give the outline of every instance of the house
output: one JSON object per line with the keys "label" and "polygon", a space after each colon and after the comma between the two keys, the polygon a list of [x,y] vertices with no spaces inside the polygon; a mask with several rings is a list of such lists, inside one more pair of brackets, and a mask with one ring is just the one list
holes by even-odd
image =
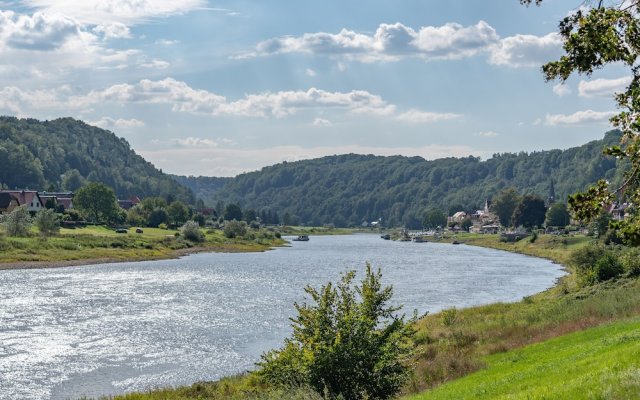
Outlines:
{"label": "house", "polygon": [[48,201],[52,198],[56,207],[62,206],[65,210],[69,209],[73,209],[73,202],[74,192],[43,192],[39,194],[44,205],[46,206]]}
{"label": "house", "polygon": [[11,195],[17,199],[20,205],[28,205],[28,211],[34,213],[39,211],[44,208],[44,203],[40,197],[37,191],[33,191],[23,190],[20,191],[16,190],[2,190],[0,193],[7,193]]}
{"label": "house", "polygon": [[621,221],[625,219],[626,211],[630,206],[630,204],[628,203],[624,203],[620,204],[616,203],[613,203],[608,209],[608,211],[614,221]]}
{"label": "house", "polygon": [[20,206],[20,203],[18,199],[10,193],[0,192],[0,214],[9,213],[16,207]]}
{"label": "house", "polygon": [[125,209],[123,210],[128,210],[130,209],[141,202],[141,200],[136,196],[131,196],[129,199],[121,200],[120,199],[117,201],[120,208]]}
{"label": "house", "polygon": [[463,221],[467,216],[466,212],[462,211],[458,211],[460,212],[457,212],[450,217],[448,222],[452,222],[459,223]]}

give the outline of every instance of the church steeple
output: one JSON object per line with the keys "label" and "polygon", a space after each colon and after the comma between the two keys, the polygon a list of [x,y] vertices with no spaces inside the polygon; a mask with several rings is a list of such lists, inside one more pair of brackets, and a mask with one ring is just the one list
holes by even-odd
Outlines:
{"label": "church steeple", "polygon": [[547,201],[548,205],[549,205],[555,202],[555,197],[556,197],[554,184],[553,179],[550,179],[549,193]]}

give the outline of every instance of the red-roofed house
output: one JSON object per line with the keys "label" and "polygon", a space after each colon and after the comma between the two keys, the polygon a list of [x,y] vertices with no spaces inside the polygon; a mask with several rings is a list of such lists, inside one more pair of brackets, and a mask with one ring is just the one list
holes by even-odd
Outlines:
{"label": "red-roofed house", "polygon": [[20,205],[27,205],[30,212],[37,212],[44,208],[44,204],[39,195],[37,191],[29,191],[21,190],[23,191],[11,190],[4,190],[0,192],[1,193],[7,193],[13,195],[18,201]]}

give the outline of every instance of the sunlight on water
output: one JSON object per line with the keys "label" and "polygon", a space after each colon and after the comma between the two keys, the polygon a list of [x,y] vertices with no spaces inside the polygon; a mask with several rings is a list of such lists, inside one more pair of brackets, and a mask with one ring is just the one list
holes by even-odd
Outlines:
{"label": "sunlight on water", "polygon": [[288,318],[293,314],[293,302],[302,300],[306,283],[315,286],[337,279],[347,269],[362,269],[366,261],[383,268],[383,282],[394,285],[396,303],[405,305],[405,313],[433,311],[452,306],[460,307],[499,301],[514,301],[550,287],[563,273],[560,267],[545,260],[475,247],[384,241],[373,234],[340,237],[312,237],[310,242],[294,242],[292,247],[257,254],[197,254],[177,260],[114,264],[46,270],[0,271],[0,399],[63,399],[110,394],[214,379],[253,368],[261,353],[278,346],[290,331]]}

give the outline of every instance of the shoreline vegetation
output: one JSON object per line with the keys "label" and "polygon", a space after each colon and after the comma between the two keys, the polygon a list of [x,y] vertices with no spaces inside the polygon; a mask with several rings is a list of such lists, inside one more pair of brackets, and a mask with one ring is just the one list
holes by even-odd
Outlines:
{"label": "shoreline vegetation", "polygon": [[[443,398],[449,399],[476,398],[482,390],[488,390],[496,380],[502,381],[498,391],[488,391],[484,398],[508,394],[510,398],[553,397],[553,388],[548,385],[530,386],[532,382],[570,382],[565,388],[572,398],[629,398],[628,393],[640,393],[640,368],[633,357],[626,357],[618,369],[612,368],[611,363],[620,354],[638,354],[637,341],[628,339],[637,337],[638,317],[640,313],[640,280],[626,277],[581,287],[570,261],[572,251],[588,248],[594,244],[593,239],[585,236],[540,235],[535,241],[525,239],[515,243],[501,243],[496,235],[459,234],[437,240],[444,243],[458,242],[549,259],[564,266],[568,273],[551,288],[513,303],[498,303],[461,309],[452,308],[424,316],[415,323],[414,351],[410,361],[412,372],[401,394],[402,398],[420,399]],[[286,389],[271,387],[251,372],[243,375],[227,377],[215,382],[199,382],[189,386],[161,389],[100,398],[116,400],[204,399],[323,399],[308,388]],[[588,369],[567,365],[566,354],[556,351],[558,343],[570,343],[581,354],[580,363],[588,363]],[[536,364],[539,370],[531,382],[521,372],[532,358],[539,357],[553,367],[545,369],[544,364]],[[610,332],[614,346],[606,346],[594,339]],[[569,371],[576,371],[574,375],[564,376]]]}
{"label": "shoreline vegetation", "polygon": [[[562,236],[541,234],[533,241],[528,238],[514,243],[500,242],[498,235],[456,234],[429,241],[445,243],[456,242],[549,259],[563,266],[568,272],[552,288],[514,303],[499,303],[461,309],[452,308],[424,316],[415,323],[414,351],[410,361],[412,371],[401,395],[417,399],[444,398],[476,398],[460,381],[486,389],[489,380],[503,379],[513,383],[500,386],[501,393],[509,393],[526,397],[523,391],[528,381],[517,375],[521,364],[511,371],[505,367],[506,359],[515,365],[519,357],[529,361],[531,357],[520,356],[531,351],[555,365],[563,365],[535,378],[541,380],[557,380],[566,368],[549,350],[555,341],[571,340],[571,334],[586,338],[575,346],[593,348],[591,329],[616,332],[622,328],[629,335],[640,313],[640,282],[637,278],[625,277],[582,287],[571,261],[571,252],[593,246],[594,239],[584,236]],[[174,231],[146,228],[140,235],[133,227],[126,234],[98,226],[72,230],[62,229],[59,235],[45,240],[34,236],[27,238],[0,238],[0,246],[12,246],[10,251],[0,252],[0,270],[8,267],[33,268],[114,262],[173,258],[196,252],[216,252],[263,251],[288,243],[272,231],[262,230],[253,232],[253,238],[227,239],[220,231],[207,230],[202,244],[190,243],[175,236]],[[157,389],[142,393],[135,393],[99,398],[119,400],[194,399],[322,399],[309,388],[286,389],[271,387],[251,372],[243,375],[227,377],[215,382],[199,382],[185,387]],[[601,384],[602,380],[586,378],[577,373],[571,387],[588,384],[583,398],[597,397],[612,387],[620,387],[615,398],[623,398],[628,391],[640,391],[640,367],[631,360],[618,369],[610,369],[609,351],[619,353],[625,344],[623,335],[617,346],[598,348],[606,375],[606,385]],[[356,233],[365,231],[325,228],[287,228],[277,231],[283,236]],[[634,341],[629,341],[629,351],[638,351]],[[598,367],[593,367],[588,373],[598,375]],[[540,390],[549,390],[548,386],[541,385]],[[594,363],[593,358],[580,361]]]}

